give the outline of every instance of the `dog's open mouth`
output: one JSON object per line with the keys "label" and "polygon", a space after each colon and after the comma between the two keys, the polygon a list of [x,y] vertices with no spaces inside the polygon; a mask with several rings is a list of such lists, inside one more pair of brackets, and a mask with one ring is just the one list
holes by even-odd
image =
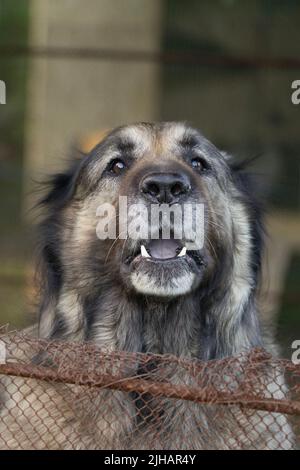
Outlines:
{"label": "dog's open mouth", "polygon": [[169,239],[158,239],[154,240],[150,240],[140,243],[134,253],[127,257],[125,261],[126,265],[132,263],[136,264],[140,262],[152,262],[162,264],[168,264],[172,262],[182,262],[191,261],[199,267],[203,265],[204,261],[199,251],[193,250],[189,251],[185,245],[181,240]]}
{"label": "dog's open mouth", "polygon": [[146,246],[142,244],[140,253],[142,257],[147,258],[151,258],[154,260],[161,260],[161,261],[173,259],[179,257],[185,256],[187,251],[185,246],[183,246],[179,241],[170,239],[171,240],[167,240],[160,239],[156,240],[151,240]]}

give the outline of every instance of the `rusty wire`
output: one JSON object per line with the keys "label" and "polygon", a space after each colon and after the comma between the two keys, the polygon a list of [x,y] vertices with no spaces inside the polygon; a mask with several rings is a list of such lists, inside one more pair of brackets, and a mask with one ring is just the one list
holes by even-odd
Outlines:
{"label": "rusty wire", "polygon": [[0,398],[1,402],[0,421],[0,448],[11,449],[45,449],[49,448],[158,449],[288,449],[296,447],[300,421],[300,367],[287,360],[274,358],[261,348],[230,358],[205,362],[172,356],[100,350],[95,344],[78,342],[50,341],[28,337],[21,333],[1,334],[0,339],[6,348],[7,355],[5,364],[0,364]]}

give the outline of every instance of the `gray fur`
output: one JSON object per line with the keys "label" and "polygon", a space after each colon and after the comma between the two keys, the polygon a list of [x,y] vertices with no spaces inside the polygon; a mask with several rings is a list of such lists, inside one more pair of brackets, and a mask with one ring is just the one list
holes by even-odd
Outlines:
{"label": "gray fur", "polygon": [[[232,166],[230,158],[220,151],[196,130],[180,123],[142,124],[116,129],[88,155],[80,161],[66,174],[56,178],[50,192],[42,202],[48,213],[41,227],[42,254],[44,261],[42,276],[47,281],[42,288],[40,314],[40,337],[93,341],[102,348],[132,352],[148,352],[174,355],[191,359],[209,360],[235,355],[264,344],[259,325],[256,303],[256,296],[259,280],[262,239],[261,216],[258,205],[248,187],[246,177]],[[141,197],[137,190],[137,182],[152,169],[164,171],[186,172],[193,186],[191,200],[205,203],[207,228],[205,246],[200,253],[205,265],[200,275],[196,270],[190,279],[186,277],[186,290],[181,296],[171,294],[175,276],[188,276],[189,264],[179,269],[171,264],[168,273],[162,266],[148,270],[138,268],[134,283],[133,278],[124,263],[123,254],[132,255],[138,243],[129,241],[99,241],[96,237],[96,207],[101,202],[115,202],[120,194],[126,194],[131,201],[139,201]],[[179,448],[178,436],[184,433],[190,436],[185,448],[239,448],[230,430],[238,425],[245,429],[249,426],[242,412],[237,409],[235,418],[227,414],[228,426],[216,422],[213,409],[185,402],[172,403],[166,400],[164,405],[166,436],[163,444],[153,438],[153,448]],[[80,442],[75,444],[78,448],[145,447],[144,441],[135,430],[135,407],[132,400],[114,392],[105,391],[115,412],[104,418],[112,423],[104,442],[99,434],[91,440],[83,436]],[[280,431],[270,425],[257,439],[251,430],[241,433],[242,448],[277,448],[290,446]],[[112,178],[105,171],[110,160],[124,154],[126,159],[130,153],[130,168],[120,179]],[[189,164],[190,154],[199,155],[204,159],[209,170],[198,176]],[[146,280],[153,282],[153,295],[144,294]],[[127,419],[123,418],[122,406],[128,408]],[[124,435],[132,432],[131,443]],[[281,416],[282,424],[288,426],[285,418]],[[168,420],[173,429],[167,432]],[[97,399],[101,408],[101,394]],[[160,294],[155,296],[155,285]],[[252,420],[260,414],[255,412]],[[67,441],[62,447],[69,447]],[[200,421],[204,426],[199,430]]]}

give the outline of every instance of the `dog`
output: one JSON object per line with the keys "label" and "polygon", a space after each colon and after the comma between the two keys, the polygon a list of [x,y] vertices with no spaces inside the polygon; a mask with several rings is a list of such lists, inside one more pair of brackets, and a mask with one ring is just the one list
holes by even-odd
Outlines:
{"label": "dog", "polygon": [[[234,356],[265,345],[260,325],[257,304],[263,242],[262,210],[250,177],[227,153],[221,151],[197,130],[183,123],[140,123],[119,128],[111,132],[87,155],[77,159],[66,172],[53,176],[50,188],[40,204],[46,215],[40,226],[41,298],[39,313],[39,337],[51,340],[92,342],[105,350],[139,353],[169,354],[188,359],[206,361]],[[234,419],[228,414],[228,426],[214,419],[214,408],[185,402],[175,405],[166,399],[162,406],[165,426],[164,438],[161,442],[152,435],[151,448],[184,448],[188,449],[227,448],[291,448],[283,430],[291,432],[284,415],[255,412],[247,424],[244,414],[237,410]],[[94,399],[100,409],[103,398],[111,403],[110,411],[97,420],[99,431],[90,436],[76,437],[70,424],[72,412],[51,421],[47,447],[78,448],[148,448],[143,438],[139,440],[135,419],[138,407],[132,397],[124,397],[121,392],[104,390]],[[182,209],[185,205],[202,207],[201,230],[194,230],[195,214],[185,217],[185,230],[180,238],[175,233],[178,226],[174,213],[164,225],[161,217],[154,221],[148,216],[154,208]],[[125,198],[132,210],[128,217],[135,228],[135,236],[123,236],[120,225],[120,198]],[[16,432],[28,448],[32,443],[25,432],[23,423]],[[239,441],[228,431],[239,425]],[[34,395],[46,392],[40,384],[39,391],[31,392],[30,402],[34,402]],[[103,219],[107,222],[106,233],[112,233],[113,237],[103,236]],[[184,445],[177,440],[184,433],[188,438]],[[11,447],[18,447],[18,439],[11,437]],[[112,216],[104,219],[109,207],[113,209]],[[174,380],[185,379],[182,370]],[[163,237],[162,232],[167,227],[170,237]],[[52,440],[55,434],[60,436],[58,445]],[[150,399],[147,407],[151,410],[153,403]],[[49,419],[50,412],[45,411],[45,419]],[[19,419],[14,416],[14,428]],[[263,424],[257,424],[258,416]]]}

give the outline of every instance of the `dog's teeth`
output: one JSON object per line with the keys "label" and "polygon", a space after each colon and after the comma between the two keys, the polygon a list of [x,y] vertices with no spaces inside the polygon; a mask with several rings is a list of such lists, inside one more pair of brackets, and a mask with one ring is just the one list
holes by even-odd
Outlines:
{"label": "dog's teeth", "polygon": [[144,245],[141,245],[141,256],[143,257],[150,258],[150,256],[147,251]]}
{"label": "dog's teeth", "polygon": [[179,254],[176,256],[180,257],[185,256],[187,251],[186,247],[183,247]]}

